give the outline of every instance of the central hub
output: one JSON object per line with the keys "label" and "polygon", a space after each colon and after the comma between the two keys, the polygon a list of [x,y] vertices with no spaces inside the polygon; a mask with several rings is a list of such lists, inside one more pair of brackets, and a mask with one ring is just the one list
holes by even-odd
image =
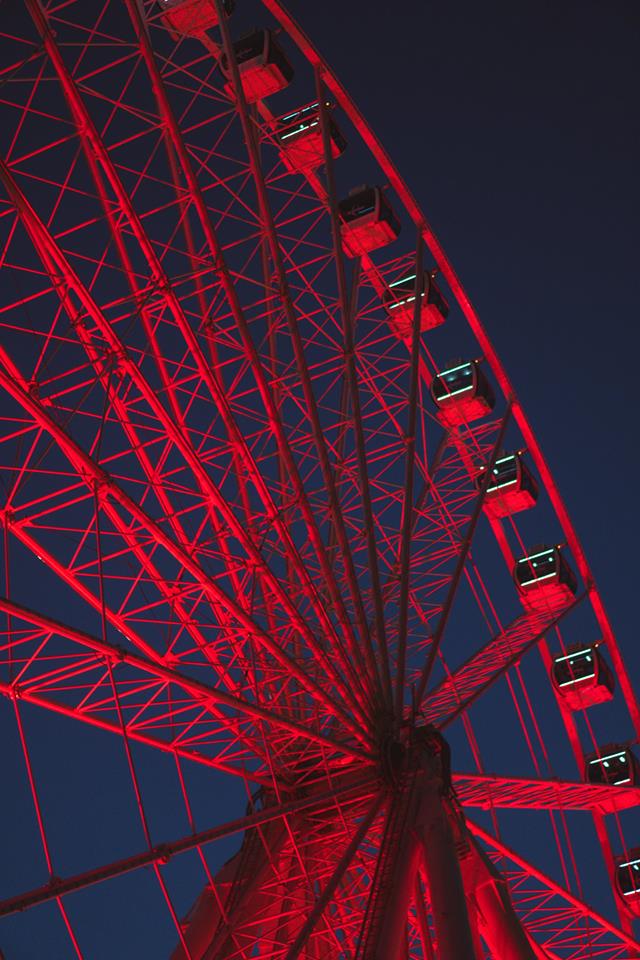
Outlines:
{"label": "central hub", "polygon": [[428,724],[421,726],[405,726],[398,737],[392,734],[383,735],[380,742],[380,772],[386,783],[397,784],[409,773],[421,769],[426,771],[430,776],[442,779],[443,791],[448,792],[451,785],[451,765],[449,744],[435,726]]}

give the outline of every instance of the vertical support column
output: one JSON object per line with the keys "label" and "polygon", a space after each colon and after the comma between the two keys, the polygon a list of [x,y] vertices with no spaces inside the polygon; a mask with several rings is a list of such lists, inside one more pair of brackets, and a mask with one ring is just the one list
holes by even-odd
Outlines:
{"label": "vertical support column", "polygon": [[445,794],[449,784],[448,747],[435,730],[422,730],[421,740],[409,747],[411,766],[394,796],[395,816],[389,820],[372,893],[372,907],[361,945],[360,960],[403,960],[406,956],[406,936],[409,905],[416,886],[419,865],[422,858],[428,885],[437,943],[438,960],[476,960],[473,938],[456,845]]}
{"label": "vertical support column", "polygon": [[453,834],[441,792],[441,781],[430,778],[424,785],[420,815],[420,827],[424,867],[430,894],[431,909],[435,930],[439,960],[475,960],[474,942],[468,912],[465,892]]}
{"label": "vertical support column", "polygon": [[376,942],[371,944],[371,950],[365,951],[364,960],[403,960],[406,956],[406,939],[408,910],[411,895],[417,873],[420,851],[419,841],[414,831],[410,829],[402,842],[396,847],[394,859],[394,869],[388,882],[384,884],[378,893],[383,900],[383,909],[375,928],[374,938]]}
{"label": "vertical support column", "polygon": [[469,849],[467,855],[462,858],[461,863],[463,880],[467,895],[474,898],[477,908],[479,932],[493,956],[506,960],[538,960],[546,956],[544,950],[531,940],[516,913],[511,900],[505,879],[501,875],[465,827],[464,832],[464,840]]}

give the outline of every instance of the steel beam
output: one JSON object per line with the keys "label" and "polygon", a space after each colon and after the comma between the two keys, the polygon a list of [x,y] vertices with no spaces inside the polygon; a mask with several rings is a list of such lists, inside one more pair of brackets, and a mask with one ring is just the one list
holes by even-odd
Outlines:
{"label": "steel beam", "polygon": [[474,940],[468,910],[467,898],[464,887],[453,833],[442,795],[442,785],[432,780],[427,783],[422,802],[420,826],[424,868],[429,890],[431,910],[438,948],[438,960],[475,960]]}
{"label": "steel beam", "polygon": [[[319,684],[310,678],[262,628],[230,597],[212,580],[206,577],[197,562],[178,544],[117,484],[115,480],[88,455],[51,417],[45,407],[4,371],[0,369],[0,384],[34,419],[56,442],[69,461],[90,486],[95,484],[103,501],[119,505],[148,532],[158,545],[168,550],[201,585],[216,609],[220,603],[247,631],[247,637],[252,637],[271,654],[278,663],[290,671],[310,694],[324,703],[331,714],[339,716],[360,742],[368,744],[361,730],[338,704],[329,697]],[[5,356],[4,351],[0,350],[0,360]]]}
{"label": "steel beam", "polygon": [[157,845],[140,853],[64,879],[54,878],[45,885],[0,902],[0,917],[9,915],[39,904],[155,863],[165,863],[173,856],[271,822],[299,811],[322,807],[342,798],[346,802],[353,793],[353,801],[358,802],[380,791],[376,780],[363,780],[346,786],[277,805],[209,829],[188,835],[178,840]]}
{"label": "steel beam", "polygon": [[455,842],[445,795],[448,788],[448,774],[440,755],[422,746],[410,748],[413,754],[411,762],[418,765],[396,786],[394,802],[399,815],[397,823],[390,819],[388,829],[388,861],[384,863],[385,843],[381,851],[371,896],[372,903],[363,933],[359,960],[403,960],[406,953],[406,935],[409,906],[416,887],[419,866],[422,862],[428,884],[431,909],[438,946],[438,960],[474,960],[474,945]]}

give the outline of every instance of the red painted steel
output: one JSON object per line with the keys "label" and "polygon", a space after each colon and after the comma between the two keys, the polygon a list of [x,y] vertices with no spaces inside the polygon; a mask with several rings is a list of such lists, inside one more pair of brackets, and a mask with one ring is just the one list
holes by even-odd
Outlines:
{"label": "red painted steel", "polygon": [[[638,787],[576,781],[600,744],[627,741],[626,721],[640,734],[640,711],[591,572],[536,439],[470,300],[404,181],[342,86],[278,0],[141,2],[26,0],[10,29],[1,24],[0,197],[0,521],[3,531],[0,643],[0,693],[8,701],[6,740],[14,743],[33,829],[43,861],[25,865],[25,881],[0,903],[0,917],[51,901],[58,924],[51,952],[93,955],[92,930],[77,919],[82,889],[106,906],[124,875],[140,895],[151,880],[167,930],[150,911],[146,936],[166,957],[279,960],[451,960],[459,955],[620,960],[640,952],[622,896],[619,921],[588,905],[581,873],[586,828],[602,849],[606,870],[587,889],[606,902],[616,861],[638,843],[619,816],[637,805]],[[118,852],[98,866],[80,857],[72,825],[57,820],[39,751],[49,723],[65,724],[64,761],[72,764],[84,736],[135,823],[113,829]],[[258,99],[273,76],[237,67],[233,44],[252,12],[296,63],[289,116],[316,94],[309,126],[283,138],[282,111]],[[615,676],[609,714],[587,696],[563,697],[550,680],[553,659],[600,639]],[[528,556],[533,520],[579,574],[575,596],[547,582],[521,600],[511,577],[516,557]],[[342,184],[361,184],[364,171],[384,188],[403,231],[363,223],[358,238],[339,219]],[[494,505],[484,500],[492,466],[503,449],[524,451],[540,495]],[[430,397],[433,379],[459,351],[484,360],[485,398]],[[557,858],[558,878],[501,840],[516,818],[537,827],[546,865]],[[226,787],[246,793],[246,817],[221,813]],[[61,837],[75,867],[58,876]],[[440,307],[424,304],[424,280],[438,289]],[[180,884],[168,862],[198,867]],[[155,839],[155,816],[172,825],[164,843]],[[222,824],[196,827],[202,805]],[[402,277],[402,316],[389,306]],[[107,739],[122,747],[117,764],[104,745]],[[232,855],[219,844],[242,834]]]}

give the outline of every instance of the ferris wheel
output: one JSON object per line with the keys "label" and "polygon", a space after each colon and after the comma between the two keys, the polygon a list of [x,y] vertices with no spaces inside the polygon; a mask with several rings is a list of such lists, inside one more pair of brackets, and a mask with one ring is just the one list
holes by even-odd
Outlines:
{"label": "ferris wheel", "polygon": [[472,304],[405,182],[339,81],[279,0],[27,0],[1,15],[0,517],[2,528],[0,707],[3,726],[5,855],[0,873],[0,948],[7,956],[166,957],[175,960],[556,960],[639,956],[632,920],[640,914],[640,764],[632,748],[640,733],[640,711],[596,584],[536,438]]}

